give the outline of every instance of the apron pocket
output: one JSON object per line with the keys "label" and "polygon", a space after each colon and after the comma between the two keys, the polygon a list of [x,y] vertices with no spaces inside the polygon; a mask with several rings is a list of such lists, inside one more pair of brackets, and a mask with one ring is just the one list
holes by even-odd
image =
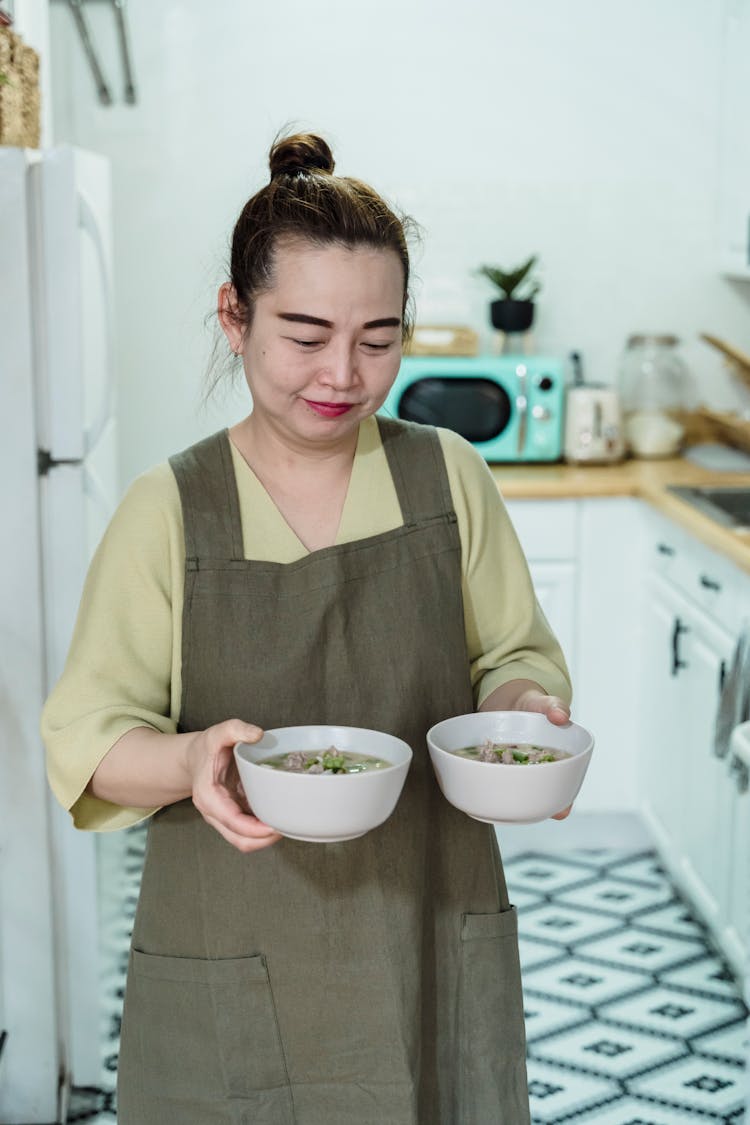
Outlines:
{"label": "apron pocket", "polygon": [[459,992],[459,1085],[460,1121],[524,1125],[529,1119],[525,1056],[525,1035],[516,910],[512,906],[497,914],[463,914],[461,922],[461,938]]}
{"label": "apron pocket", "polygon": [[146,1098],[198,1098],[202,1101],[255,1097],[262,1091],[288,1087],[288,1079],[265,958],[258,956],[214,960],[153,955],[133,949],[123,1032],[128,1033],[127,1023],[134,1021],[133,1034],[137,1035],[141,1069],[139,1080]]}

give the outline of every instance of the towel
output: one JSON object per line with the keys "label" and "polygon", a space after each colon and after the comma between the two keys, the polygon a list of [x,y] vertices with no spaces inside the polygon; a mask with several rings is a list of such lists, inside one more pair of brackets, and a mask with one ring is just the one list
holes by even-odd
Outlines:
{"label": "towel", "polygon": [[715,728],[714,743],[714,752],[717,757],[722,758],[726,757],[729,751],[730,739],[734,728],[741,723],[750,720],[750,622],[746,619],[742,625],[734,653],[730,670],[725,680],[720,698]]}

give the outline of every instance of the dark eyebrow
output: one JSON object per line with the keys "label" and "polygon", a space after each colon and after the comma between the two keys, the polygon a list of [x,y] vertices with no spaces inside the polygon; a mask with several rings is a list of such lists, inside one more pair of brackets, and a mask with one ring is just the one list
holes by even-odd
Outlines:
{"label": "dark eyebrow", "polygon": [[382,327],[400,327],[401,323],[401,319],[392,317],[390,318],[382,318],[367,322],[362,326],[366,329]]}
{"label": "dark eyebrow", "polygon": [[[278,313],[279,318],[291,322],[309,324],[326,328],[334,328],[333,323],[327,320],[300,313]],[[367,322],[363,326],[364,329],[369,329],[383,327],[400,327],[402,321],[398,318],[391,317],[387,318],[382,318]]]}

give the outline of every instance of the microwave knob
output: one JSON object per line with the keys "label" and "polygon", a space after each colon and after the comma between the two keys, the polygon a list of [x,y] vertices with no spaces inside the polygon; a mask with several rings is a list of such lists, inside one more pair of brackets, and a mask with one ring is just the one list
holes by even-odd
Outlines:
{"label": "microwave knob", "polygon": [[536,419],[542,421],[548,421],[552,416],[552,412],[547,408],[537,404],[532,409],[532,416]]}

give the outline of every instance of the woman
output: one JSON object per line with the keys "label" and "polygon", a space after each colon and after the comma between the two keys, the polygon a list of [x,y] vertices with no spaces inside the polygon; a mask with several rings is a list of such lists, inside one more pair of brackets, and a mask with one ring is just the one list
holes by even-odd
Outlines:
{"label": "woman", "polygon": [[[44,709],[52,788],[81,828],[111,830],[153,815],[133,939],[122,1031],[118,1096],[120,1125],[266,1125],[523,1125],[529,1118],[515,912],[508,902],[494,831],[458,812],[441,797],[429,765],[424,732],[440,719],[475,709],[533,709],[565,723],[570,693],[564,659],[536,602],[525,562],[490,473],[473,449],[455,434],[374,417],[395,378],[408,334],[409,263],[403,224],[370,187],[335,175],[330,148],[316,135],[295,135],[273,145],[270,183],[247,202],[234,230],[230,279],[219,292],[219,319],[232,351],[241,358],[254,406],[248,417],[145,474],[131,487],[93,560],[65,673]],[[411,744],[414,760],[396,810],[386,824],[355,841],[320,846],[284,839],[252,815],[238,787],[231,748],[273,726],[332,722],[387,730]]]}

